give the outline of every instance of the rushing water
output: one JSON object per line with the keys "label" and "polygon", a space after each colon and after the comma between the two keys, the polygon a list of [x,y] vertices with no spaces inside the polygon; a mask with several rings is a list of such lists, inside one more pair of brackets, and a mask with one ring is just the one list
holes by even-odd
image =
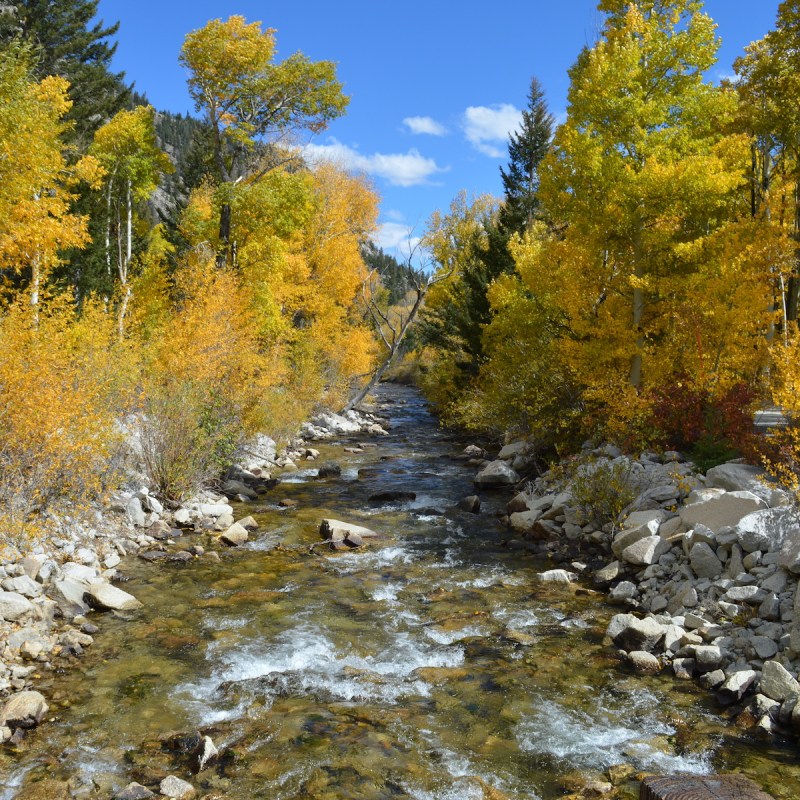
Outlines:
{"label": "rushing water", "polygon": [[[132,779],[152,786],[167,773],[191,780],[203,796],[218,798],[403,798],[449,800],[558,797],[617,765],[630,765],[630,772],[708,772],[741,769],[780,798],[800,797],[800,778],[793,746],[752,742],[720,721],[702,691],[665,677],[642,679],[624,670],[601,641],[611,610],[597,594],[574,587],[536,586],[532,575],[549,567],[523,550],[509,548],[495,514],[506,498],[486,496],[479,517],[453,510],[456,500],[472,492],[473,473],[456,457],[466,443],[438,428],[416,393],[390,387],[379,392],[391,417],[391,435],[360,453],[343,453],[353,441],[321,445],[324,460],[334,458],[344,467],[340,480],[317,481],[312,467],[287,475],[262,506],[241,505],[238,515],[254,514],[262,527],[246,547],[221,552],[222,559],[155,566],[132,558],[123,565],[128,589],[144,603],[144,610],[130,619],[99,617],[102,631],[78,668],[46,683],[53,719],[29,736],[19,749],[0,755],[0,800],[9,800],[44,777],[68,780],[74,796],[108,798]],[[386,536],[368,549],[343,553],[309,549],[325,516],[367,525]],[[195,776],[175,732],[209,734],[224,755],[218,763]],[[367,500],[373,493],[397,489],[417,492],[416,501],[375,506]],[[634,779],[621,783],[622,797],[638,796]],[[279,509],[278,499],[296,499],[297,508]]]}

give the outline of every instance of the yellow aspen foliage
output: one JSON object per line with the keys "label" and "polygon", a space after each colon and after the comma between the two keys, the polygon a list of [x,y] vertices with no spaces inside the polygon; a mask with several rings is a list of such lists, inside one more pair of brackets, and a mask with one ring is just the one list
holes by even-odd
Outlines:
{"label": "yellow aspen foliage", "polygon": [[120,439],[115,423],[118,415],[124,414],[136,368],[132,352],[117,342],[113,318],[88,302],[81,318],[77,318],[68,298],[44,301],[36,319],[23,301],[12,304],[0,319],[0,532],[0,546],[29,545],[31,539],[45,535],[43,512],[54,507],[76,515],[84,504],[99,498],[117,477],[113,466]]}
{"label": "yellow aspen foliage", "polygon": [[36,305],[40,286],[50,270],[58,263],[59,251],[69,248],[80,248],[89,241],[86,218],[71,212],[71,201],[75,198],[69,187],[80,179],[96,185],[104,172],[94,157],[86,156],[68,168],[60,135],[67,129],[62,119],[72,105],[67,95],[68,84],[64,79],[52,76],[37,82],[30,77],[30,53],[22,46],[13,44],[4,49],[0,61],[0,267],[30,279],[31,303]]}

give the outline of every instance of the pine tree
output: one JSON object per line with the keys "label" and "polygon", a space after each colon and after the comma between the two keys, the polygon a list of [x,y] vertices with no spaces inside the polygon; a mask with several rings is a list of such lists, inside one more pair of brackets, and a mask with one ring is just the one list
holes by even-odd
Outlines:
{"label": "pine tree", "polygon": [[500,223],[510,233],[522,233],[537,216],[539,207],[537,195],[539,183],[539,166],[549,149],[553,134],[554,118],[548,109],[543,90],[537,78],[532,77],[528,97],[528,108],[522,112],[522,123],[519,131],[511,134],[508,145],[509,161],[507,171],[501,168],[501,174],[505,195],[505,203],[501,211]]}
{"label": "pine tree", "polygon": [[118,31],[119,23],[106,27],[102,21],[91,23],[97,12],[98,0],[22,0],[4,8],[4,13],[0,14],[0,42],[7,42],[17,37],[30,41],[38,49],[38,61],[34,74],[40,79],[49,75],[56,75],[67,79],[70,84],[69,95],[73,105],[67,119],[75,124],[73,135],[80,144],[87,144],[96,129],[124,107],[129,95],[129,89],[124,82],[124,73],[114,73],[111,69],[111,61],[117,45],[108,41]]}

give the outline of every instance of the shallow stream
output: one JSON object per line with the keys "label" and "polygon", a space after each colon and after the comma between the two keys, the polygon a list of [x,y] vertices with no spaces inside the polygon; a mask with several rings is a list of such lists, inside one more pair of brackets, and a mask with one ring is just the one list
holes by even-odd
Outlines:
{"label": "shallow stream", "polygon": [[[637,678],[620,665],[601,638],[614,609],[589,589],[535,585],[533,575],[552,566],[506,544],[507,533],[494,517],[508,497],[486,495],[480,516],[452,510],[459,498],[472,493],[473,471],[457,458],[467,442],[441,429],[414,391],[390,386],[377,395],[391,419],[390,437],[371,440],[361,453],[344,453],[353,441],[325,443],[322,458],[342,464],[342,478],[319,481],[314,463],[284,478],[263,504],[239,505],[236,518],[252,513],[262,526],[248,545],[185,564],[148,564],[133,557],[122,564],[127,589],[144,603],[144,610],[126,621],[109,615],[97,618],[101,631],[77,669],[47,679],[43,689],[51,704],[51,720],[27,737],[18,750],[0,753],[0,800],[10,800],[42,778],[68,780],[74,797],[109,798],[132,779],[150,785],[168,773],[192,781],[201,797],[282,800],[305,798],[412,798],[416,800],[491,800],[559,797],[619,764],[631,768],[615,770],[622,797],[638,797],[636,773],[743,771],[779,799],[800,797],[800,775],[794,743],[758,742],[720,720],[711,699],[693,685],[668,678]],[[309,554],[325,516],[357,523],[386,535],[368,549],[336,554],[322,547]],[[211,736],[224,758],[195,776],[190,769],[191,738],[166,735],[198,731]],[[374,505],[368,496],[390,489],[417,493],[415,501]],[[279,509],[281,498],[296,500],[297,508]]]}

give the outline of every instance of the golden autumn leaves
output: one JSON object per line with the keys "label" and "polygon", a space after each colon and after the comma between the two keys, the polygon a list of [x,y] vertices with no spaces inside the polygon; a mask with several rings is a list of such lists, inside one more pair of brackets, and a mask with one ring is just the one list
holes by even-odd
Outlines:
{"label": "golden autumn leaves", "polygon": [[[172,166],[156,140],[152,107],[122,111],[99,128],[85,154],[69,150],[64,142],[64,116],[70,107],[67,82],[53,76],[38,82],[31,77],[29,50],[14,44],[0,61],[0,262],[6,282],[0,322],[0,480],[4,537],[34,531],[39,514],[53,502],[89,501],[114,483],[121,438],[116,420],[132,413],[147,444],[152,486],[170,499],[183,496],[225,463],[243,437],[257,429],[286,434],[322,400],[343,403],[354,377],[370,371],[375,343],[358,302],[366,273],[359,247],[376,225],[377,196],[365,182],[332,165],[308,168],[291,143],[292,132],[321,129],[342,112],[347,103],[330,62],[311,63],[301,53],[274,64],[274,32],[235,16],[226,22],[216,20],[188,36],[180,59],[190,70],[190,88],[211,134],[207,177],[190,194],[179,219],[180,249],[162,223],[155,226],[145,204]],[[66,260],[78,271],[91,226],[114,292],[80,299],[50,276]],[[77,183],[82,182],[90,214],[76,211]]]}

